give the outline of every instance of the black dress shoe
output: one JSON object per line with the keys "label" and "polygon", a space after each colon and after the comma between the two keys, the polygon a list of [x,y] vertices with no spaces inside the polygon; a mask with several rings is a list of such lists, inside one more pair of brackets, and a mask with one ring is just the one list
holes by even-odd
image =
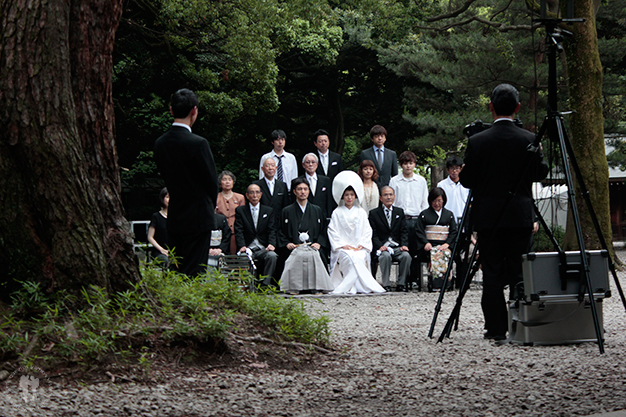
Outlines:
{"label": "black dress shoe", "polygon": [[390,292],[391,291],[391,287],[389,286],[383,286],[383,287],[386,292]]}
{"label": "black dress shoe", "polygon": [[484,335],[484,338],[490,340],[495,340],[497,341],[506,339],[506,334],[504,333],[496,333],[487,331]]}
{"label": "black dress shoe", "polygon": [[408,292],[408,289],[403,285],[399,285],[396,287],[396,291],[399,292]]}

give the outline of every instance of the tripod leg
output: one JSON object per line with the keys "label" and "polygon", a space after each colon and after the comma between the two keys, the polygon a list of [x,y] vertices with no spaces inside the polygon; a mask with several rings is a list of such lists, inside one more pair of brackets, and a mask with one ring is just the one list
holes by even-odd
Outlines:
{"label": "tripod leg", "polygon": [[[568,188],[569,201],[576,231],[577,238],[581,255],[581,263],[586,280],[585,281],[589,296],[589,301],[600,353],[604,353],[604,348],[598,316],[591,281],[589,265],[585,251],[585,244],[578,210],[575,197],[573,180],[571,175],[569,161],[575,161],[575,157],[566,135],[560,115],[554,114],[550,117],[554,123],[554,127],[560,143],[562,156],[563,168]],[[577,166],[575,162],[572,162],[572,166]],[[582,175],[579,182],[582,183]]]}
{"label": "tripod leg", "polygon": [[463,298],[470,285],[471,280],[478,269],[479,263],[476,259],[478,248],[478,244],[477,242],[472,253],[470,264],[473,266],[467,270],[464,278],[462,287],[457,297],[455,305],[437,342],[441,342],[445,337],[449,337],[452,325],[459,315]]}

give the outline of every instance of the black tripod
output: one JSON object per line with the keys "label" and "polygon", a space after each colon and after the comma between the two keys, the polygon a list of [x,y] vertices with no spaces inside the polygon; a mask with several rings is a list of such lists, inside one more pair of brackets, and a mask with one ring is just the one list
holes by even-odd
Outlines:
{"label": "black tripod", "polygon": [[[568,191],[568,197],[580,252],[581,268],[581,282],[578,299],[582,303],[587,291],[595,330],[600,352],[604,353],[604,347],[593,290],[580,219],[577,206],[571,169],[573,169],[602,248],[607,250],[607,245],[591,203],[590,197],[574,155],[573,149],[566,133],[563,123],[563,114],[557,111],[557,71],[556,67],[557,53],[562,50],[560,43],[562,36],[557,27],[562,21],[575,22],[580,22],[580,19],[541,19],[540,21],[546,26],[549,49],[549,76],[548,113],[532,146],[537,149],[546,133],[551,141],[559,144],[564,175]],[[458,324],[459,315],[463,297],[470,283],[469,278],[478,269],[474,260],[474,265],[466,275],[455,306],[438,341],[442,341],[444,337],[449,337],[453,322]],[[613,260],[609,254],[608,263],[624,307],[626,308],[626,300],[617,276]],[[543,219],[535,207],[544,228],[548,233],[559,253],[563,253]],[[429,334],[431,338],[436,314]],[[473,253],[474,258],[478,244]]]}

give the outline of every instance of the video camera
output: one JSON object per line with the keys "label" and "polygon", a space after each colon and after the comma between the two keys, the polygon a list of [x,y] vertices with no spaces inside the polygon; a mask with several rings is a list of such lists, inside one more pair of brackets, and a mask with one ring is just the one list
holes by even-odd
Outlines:
{"label": "video camera", "polygon": [[[463,133],[466,138],[469,138],[475,134],[479,133],[492,127],[493,123],[485,123],[478,119],[477,120],[465,126],[463,130]],[[523,127],[521,120],[516,118],[513,121],[514,124],[519,127]]]}

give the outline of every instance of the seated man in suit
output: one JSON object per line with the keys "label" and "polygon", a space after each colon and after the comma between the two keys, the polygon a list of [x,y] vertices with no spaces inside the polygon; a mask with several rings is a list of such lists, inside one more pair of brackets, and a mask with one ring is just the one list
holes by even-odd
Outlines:
{"label": "seated man in suit", "polygon": [[268,158],[263,163],[261,168],[265,177],[253,183],[260,187],[262,194],[260,202],[262,205],[272,207],[274,217],[278,223],[283,208],[287,206],[291,203],[289,192],[286,183],[275,178],[276,170],[277,170],[276,163],[273,158]]}
{"label": "seated man in suit", "polygon": [[388,291],[390,290],[390,280],[389,278],[392,260],[399,262],[399,275],[396,290],[400,292],[407,292],[406,279],[410,268],[411,260],[408,245],[408,228],[407,230],[404,211],[400,208],[392,206],[395,200],[395,194],[393,188],[388,186],[384,186],[381,191],[380,199],[383,204],[377,208],[369,211],[369,219],[373,234],[372,235],[373,250],[378,257],[378,261],[380,265],[383,284],[383,288]]}
{"label": "seated man in suit", "polygon": [[260,202],[262,192],[259,186],[255,184],[248,185],[246,196],[248,204],[235,208],[235,234],[237,246],[239,249],[238,253],[251,253],[253,259],[262,261],[264,265],[263,274],[265,278],[263,282],[263,286],[271,286],[278,257],[275,251],[276,241],[276,233],[275,218],[270,207],[264,206]]}
{"label": "seated man in suit", "polygon": [[314,133],[314,143],[317,149],[317,154],[319,161],[317,172],[320,175],[324,175],[330,178],[331,182],[339,172],[343,171],[343,164],[341,156],[337,153],[333,152],[329,150],[329,135],[327,131],[320,128],[318,131]]}
{"label": "seated man in suit", "polygon": [[302,165],[305,171],[305,175],[298,177],[305,179],[310,187],[310,191],[308,201],[316,205],[322,209],[324,216],[329,219],[336,205],[332,196],[332,181],[327,177],[323,175],[318,175],[316,171],[318,167],[318,157],[313,153],[308,153],[303,157]]}
{"label": "seated man in suit", "polygon": [[363,162],[365,160],[370,160],[375,163],[379,178],[380,185],[382,186],[389,185],[390,179],[398,174],[398,165],[397,156],[394,151],[385,147],[387,132],[383,126],[375,125],[370,129],[370,136],[373,143],[373,147],[363,150],[361,153],[359,162]]}
{"label": "seated man in suit", "polygon": [[227,220],[226,216],[215,212],[214,217],[216,225],[216,229],[212,230],[210,243],[209,256],[207,264],[210,268],[216,268],[218,265],[219,256],[230,255],[230,244],[232,233]]}

